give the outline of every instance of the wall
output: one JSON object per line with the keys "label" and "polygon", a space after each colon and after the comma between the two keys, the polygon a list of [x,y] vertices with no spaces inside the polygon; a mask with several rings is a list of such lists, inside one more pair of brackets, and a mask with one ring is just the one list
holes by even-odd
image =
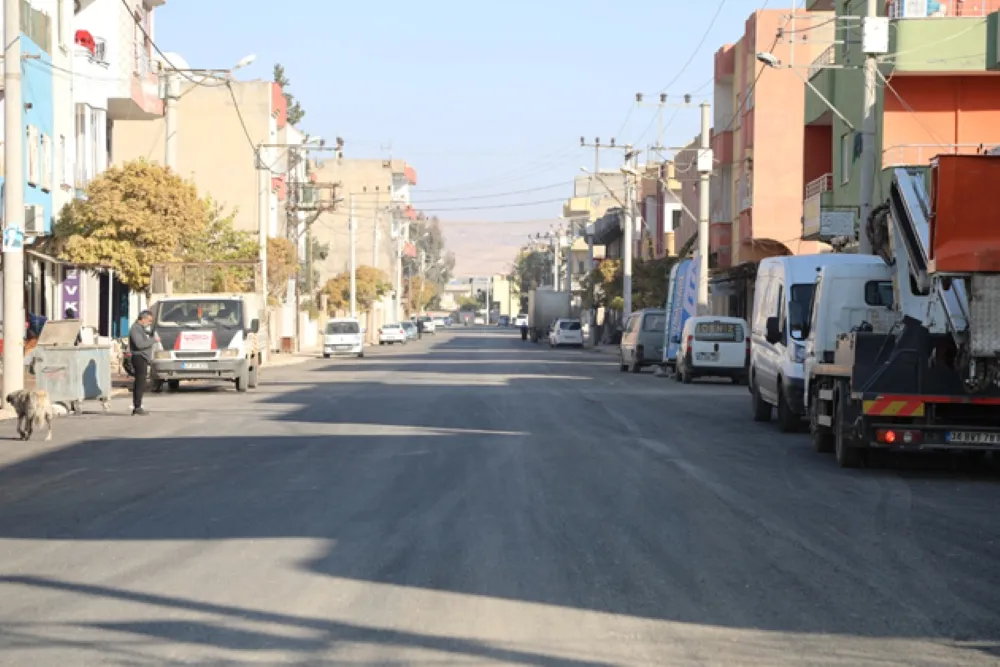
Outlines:
{"label": "wall", "polygon": [[[29,177],[29,156],[32,149],[25,134],[23,168],[26,181],[24,191],[24,201],[26,205],[39,204],[43,206],[47,233],[51,232],[54,215],[52,189],[55,185],[55,150],[56,140],[53,107],[53,74],[51,57],[34,42],[22,33],[21,44],[23,56],[37,56],[37,58],[26,58],[22,60],[22,98],[25,105],[32,105],[23,111],[23,125],[36,128],[38,137],[35,148],[39,163],[38,172],[40,176],[37,183],[33,184],[27,181]],[[43,156],[41,138],[46,135],[51,143],[47,157]],[[49,183],[43,172],[48,164]]]}
{"label": "wall", "polygon": [[[194,180],[201,195],[210,196],[228,210],[236,209],[236,229],[254,232],[258,231],[258,175],[255,166],[254,148],[247,139],[227,87],[196,86],[184,81],[180,87],[177,117],[177,170],[181,176]],[[162,164],[164,157],[164,119],[115,122],[112,147],[115,165],[141,158]],[[249,134],[254,143],[270,143],[272,139],[271,91],[273,83],[266,81],[233,82],[233,90]],[[281,157],[280,151],[266,152],[266,160],[270,165]],[[278,215],[275,207],[273,217]]]}
{"label": "wall", "polygon": [[811,125],[804,128],[803,162],[803,184],[806,184],[826,174],[831,173],[833,156],[832,129],[829,125]]}

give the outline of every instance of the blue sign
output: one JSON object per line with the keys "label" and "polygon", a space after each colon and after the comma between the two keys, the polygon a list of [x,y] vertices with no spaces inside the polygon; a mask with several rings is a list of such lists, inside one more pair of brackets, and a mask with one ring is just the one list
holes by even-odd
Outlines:
{"label": "blue sign", "polygon": [[11,252],[22,252],[24,243],[24,233],[20,227],[12,224],[3,229],[2,251],[6,253]]}
{"label": "blue sign", "polygon": [[673,362],[676,358],[679,345],[678,341],[687,319],[697,314],[697,296],[698,268],[699,262],[695,258],[684,260],[675,265],[671,273],[671,282],[666,310],[668,326],[666,326],[663,362]]}

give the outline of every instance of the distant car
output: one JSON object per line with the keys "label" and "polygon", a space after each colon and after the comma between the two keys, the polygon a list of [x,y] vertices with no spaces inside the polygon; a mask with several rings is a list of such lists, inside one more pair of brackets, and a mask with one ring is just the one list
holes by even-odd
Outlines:
{"label": "distant car", "polygon": [[415,340],[419,338],[417,327],[415,323],[411,321],[405,321],[400,324],[406,334],[407,340]]}
{"label": "distant car", "polygon": [[400,323],[388,323],[379,328],[379,344],[382,345],[398,343],[405,344],[407,340],[406,332]]}
{"label": "distant car", "polygon": [[423,330],[423,333],[434,334],[436,329],[436,326],[432,317],[426,316],[419,316],[415,319],[419,326],[421,326]]}
{"label": "distant car", "polygon": [[484,325],[485,323],[485,318],[481,316],[478,315],[474,317],[473,324],[476,325]]}
{"label": "distant car", "polygon": [[445,318],[441,317],[433,317],[433,321],[436,328],[439,327],[443,328],[446,327],[446,322]]}
{"label": "distant car", "polygon": [[566,345],[579,346],[583,346],[582,326],[580,320],[570,319],[558,319],[553,325],[549,338],[550,347],[558,347]]}
{"label": "distant car", "polygon": [[450,328],[453,324],[453,319],[450,315],[444,319],[445,326]]}
{"label": "distant car", "polygon": [[514,322],[514,326],[517,327],[528,326],[528,315],[523,313],[516,315]]}
{"label": "distant car", "polygon": [[498,316],[497,325],[499,327],[509,327],[511,322],[510,317],[505,315]]}

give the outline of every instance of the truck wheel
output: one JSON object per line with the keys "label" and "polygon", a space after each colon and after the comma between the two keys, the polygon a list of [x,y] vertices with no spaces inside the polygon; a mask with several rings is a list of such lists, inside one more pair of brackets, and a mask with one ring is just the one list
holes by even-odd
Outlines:
{"label": "truck wheel", "polygon": [[249,371],[248,366],[244,366],[241,370],[239,375],[236,379],[236,388],[238,392],[243,393],[248,390],[249,380]]}
{"label": "truck wheel", "polygon": [[259,383],[259,360],[255,360],[253,367],[249,370],[248,385],[252,389],[257,387]]}
{"label": "truck wheel", "polygon": [[784,393],[780,387],[781,380],[780,377],[778,381],[779,385],[776,413],[780,431],[786,433],[792,433],[798,431],[801,426],[801,420],[798,415],[790,409],[784,396]]}
{"label": "truck wheel", "polygon": [[770,420],[772,415],[772,406],[764,401],[760,395],[754,377],[751,383],[751,395],[753,420],[757,422],[766,422]]}
{"label": "truck wheel", "polygon": [[819,453],[828,453],[834,450],[834,436],[828,428],[822,426],[818,424],[819,408],[819,401],[818,394],[814,394],[810,401],[810,422],[809,424],[814,450]]}
{"label": "truck wheel", "polygon": [[846,401],[839,391],[835,397],[835,413],[833,418],[834,430],[834,447],[836,462],[840,468],[857,468],[863,464],[863,452],[858,448],[852,446],[852,441],[847,432],[847,426],[843,417],[844,408]]}

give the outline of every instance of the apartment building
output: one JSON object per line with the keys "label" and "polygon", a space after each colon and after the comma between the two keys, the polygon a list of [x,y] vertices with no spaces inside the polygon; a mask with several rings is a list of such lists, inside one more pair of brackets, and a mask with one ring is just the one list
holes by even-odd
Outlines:
{"label": "apartment building", "polygon": [[[879,6],[879,14],[889,21],[887,52],[879,56],[881,76],[876,87],[876,162],[875,203],[886,198],[892,167],[925,169],[937,154],[975,153],[985,146],[1000,144],[1000,62],[997,56],[999,0],[962,0],[955,2],[903,2],[892,0]],[[808,78],[829,104],[809,90],[804,91],[804,209],[802,238],[824,241],[839,235],[855,236],[860,226],[859,209],[861,189],[861,136],[864,84],[860,18],[863,7],[830,0],[812,0],[807,8],[835,11],[839,40],[817,55],[808,70]]]}

